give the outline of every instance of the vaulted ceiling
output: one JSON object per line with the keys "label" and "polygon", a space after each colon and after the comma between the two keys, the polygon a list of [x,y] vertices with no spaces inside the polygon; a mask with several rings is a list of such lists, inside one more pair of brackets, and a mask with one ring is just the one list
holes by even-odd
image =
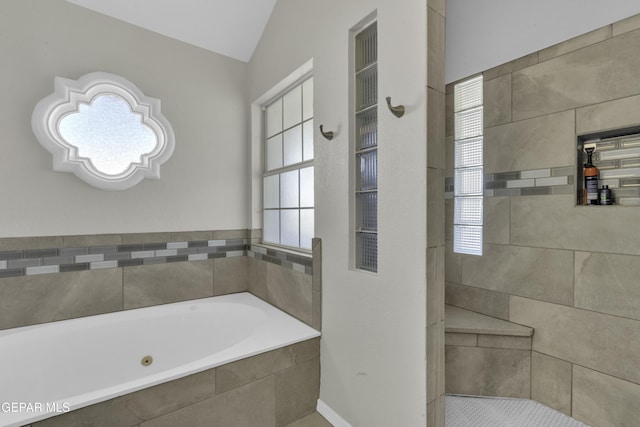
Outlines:
{"label": "vaulted ceiling", "polygon": [[70,2],[135,25],[229,57],[248,62],[260,39],[277,0],[107,0],[67,0]]}

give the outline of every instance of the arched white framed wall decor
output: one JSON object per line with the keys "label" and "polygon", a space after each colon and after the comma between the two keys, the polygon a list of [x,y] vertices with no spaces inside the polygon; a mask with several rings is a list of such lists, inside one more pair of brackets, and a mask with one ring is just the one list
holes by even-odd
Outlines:
{"label": "arched white framed wall decor", "polygon": [[175,139],[171,125],[162,114],[159,99],[145,96],[133,83],[120,76],[103,72],[92,72],[75,80],[55,77],[54,92],[37,103],[32,114],[32,129],[40,144],[53,155],[53,170],[73,173],[90,185],[105,190],[125,190],[135,185],[145,178],[160,179],[160,165],[168,160],[174,151]]}

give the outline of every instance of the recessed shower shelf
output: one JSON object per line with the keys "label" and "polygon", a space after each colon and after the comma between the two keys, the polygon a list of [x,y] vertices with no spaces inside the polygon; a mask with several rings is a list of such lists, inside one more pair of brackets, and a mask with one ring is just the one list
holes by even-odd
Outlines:
{"label": "recessed shower shelf", "polygon": [[[612,203],[606,205],[640,206],[640,126],[607,131],[579,136],[577,140],[577,197],[576,201],[578,205],[596,206],[601,204],[601,200],[606,199],[603,187],[610,189]],[[588,161],[588,155],[586,149],[593,146],[592,165],[597,168],[597,176],[598,200],[588,204],[585,186],[585,166]]]}

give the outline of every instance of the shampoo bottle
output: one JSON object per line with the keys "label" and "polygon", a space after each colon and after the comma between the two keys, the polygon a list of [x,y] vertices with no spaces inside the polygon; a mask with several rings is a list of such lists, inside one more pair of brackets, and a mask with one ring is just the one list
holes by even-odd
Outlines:
{"label": "shampoo bottle", "polygon": [[589,147],[584,149],[587,154],[588,158],[586,165],[584,163],[584,203],[587,205],[594,205],[598,204],[598,169],[592,164],[592,156],[595,149],[594,147]]}

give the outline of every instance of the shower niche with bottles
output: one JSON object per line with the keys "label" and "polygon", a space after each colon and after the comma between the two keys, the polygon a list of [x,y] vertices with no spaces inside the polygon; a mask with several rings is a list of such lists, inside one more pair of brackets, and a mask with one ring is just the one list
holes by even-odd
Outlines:
{"label": "shower niche with bottles", "polygon": [[640,126],[631,127],[577,136],[577,205],[598,206],[615,205],[640,206]]}

